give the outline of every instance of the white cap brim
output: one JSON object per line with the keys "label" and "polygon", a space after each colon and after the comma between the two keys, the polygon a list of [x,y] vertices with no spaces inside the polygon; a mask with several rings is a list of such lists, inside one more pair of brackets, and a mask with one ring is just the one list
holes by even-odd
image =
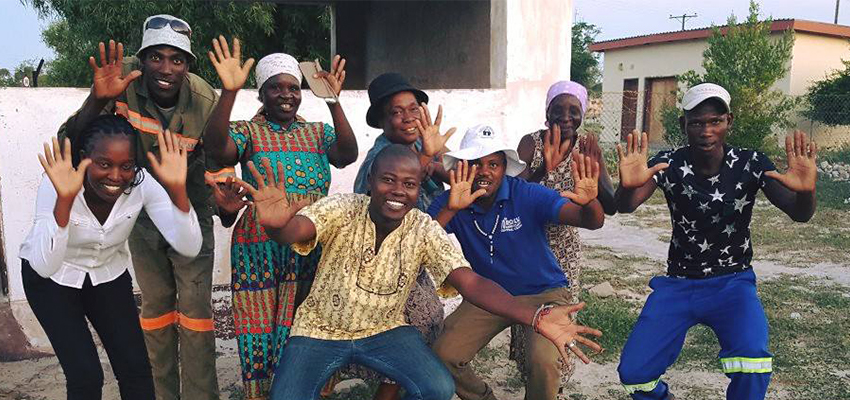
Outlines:
{"label": "white cap brim", "polygon": [[443,157],[443,165],[446,171],[454,169],[458,160],[465,160],[469,161],[479,159],[485,156],[499,152],[505,152],[507,164],[506,167],[506,175],[514,177],[523,172],[526,167],[526,163],[518,158],[518,154],[515,149],[507,148],[495,149],[476,146],[477,147],[470,147],[447,153]]}

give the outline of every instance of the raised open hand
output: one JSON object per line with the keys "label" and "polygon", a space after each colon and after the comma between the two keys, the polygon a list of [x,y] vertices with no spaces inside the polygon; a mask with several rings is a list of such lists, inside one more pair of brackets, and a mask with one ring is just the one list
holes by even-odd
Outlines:
{"label": "raised open hand", "polygon": [[266,173],[264,178],[250,160],[248,163],[248,167],[258,186],[256,189],[248,183],[236,178],[237,183],[248,191],[254,200],[250,203],[255,206],[259,222],[264,228],[271,229],[283,228],[299,210],[308,204],[307,199],[292,203],[287,199],[283,173],[284,169],[282,163],[278,160],[277,167],[280,174],[279,180],[275,180],[273,171],[268,158],[262,158],[262,165]]}
{"label": "raised open hand", "polygon": [[567,348],[571,351],[585,363],[590,363],[590,360],[579,347],[576,343],[580,343],[597,352],[603,351],[602,346],[582,335],[591,335],[597,337],[601,336],[602,332],[596,329],[591,328],[576,324],[571,320],[570,315],[584,308],[585,303],[583,302],[575,305],[563,306],[556,306],[551,309],[548,314],[540,316],[538,327],[539,333],[551,341],[556,347],[565,361],[568,359]]}
{"label": "raised open hand", "polygon": [[110,40],[109,43],[109,53],[107,58],[106,47],[102,41],[99,45],[100,68],[98,66],[94,56],[89,58],[89,63],[94,73],[92,93],[95,99],[102,100],[111,100],[116,98],[122,94],[130,84],[134,80],[143,74],[138,70],[131,71],[126,77],[122,77],[123,59],[123,44]]}
{"label": "raised open hand", "polygon": [[157,139],[159,151],[159,159],[151,152],[146,153],[153,173],[162,186],[171,190],[185,188],[187,173],[187,151],[181,147],[178,139],[168,129],[161,134],[157,135]]}
{"label": "raised open hand", "polygon": [[439,153],[444,148],[446,143],[455,132],[456,128],[452,127],[444,134],[440,134],[440,126],[442,122],[442,106],[438,106],[438,111],[435,119],[432,121],[427,104],[423,102],[419,108],[419,119],[415,121],[418,130],[422,141],[422,150],[423,154],[429,157],[433,157]]}
{"label": "raised open hand", "polygon": [[784,175],[775,171],[771,171],[765,172],[765,175],[778,181],[784,186],[790,190],[796,192],[812,192],[815,190],[817,178],[817,168],[816,164],[817,150],[816,144],[808,138],[804,132],[798,130],[791,135],[786,136],[785,143],[788,169]]}
{"label": "raised open hand", "polygon": [[574,183],[573,191],[565,191],[560,194],[578,205],[585,205],[597,197],[598,193],[599,166],[599,162],[594,160],[590,156],[586,156],[574,151],[571,162],[571,173]]}
{"label": "raised open hand", "polygon": [[627,136],[627,152],[624,153],[621,144],[617,143],[617,148],[619,159],[619,163],[620,185],[625,188],[632,189],[643,186],[655,173],[668,167],[669,163],[661,163],[657,164],[651,168],[647,168],[648,150],[648,137],[645,131],[638,137],[638,132],[635,131]]}
{"label": "raised open hand", "polygon": [[335,55],[332,61],[330,71],[320,71],[314,75],[314,78],[320,78],[325,80],[336,95],[339,96],[341,92],[346,76],[345,68],[346,60],[339,55]]}
{"label": "raised open hand", "polygon": [[233,51],[231,55],[230,46],[222,34],[217,38],[213,38],[212,42],[215,53],[209,50],[208,55],[222,83],[222,90],[235,91],[241,89],[244,85],[248,77],[255,60],[251,57],[242,64],[241,55],[241,45],[239,39],[233,38]]}
{"label": "raised open hand", "polygon": [[455,168],[449,172],[450,186],[450,193],[447,208],[451,211],[458,211],[468,207],[478,198],[487,193],[485,189],[480,189],[473,193],[471,191],[478,167],[474,165],[470,168],[466,160],[459,160]]}
{"label": "raised open hand", "polygon": [[72,164],[71,149],[70,139],[64,138],[64,145],[60,148],[58,140],[54,137],[52,140],[52,149],[49,143],[44,143],[44,155],[39,154],[38,158],[46,173],[53,185],[57,193],[57,198],[66,201],[72,201],[76,196],[82,187],[84,180],[86,168],[91,164],[91,159],[83,159],[75,169]]}
{"label": "raised open hand", "polygon": [[220,183],[213,181],[205,182],[211,187],[215,201],[219,208],[226,214],[237,214],[244,206],[250,203],[244,198],[248,194],[247,190],[234,181],[233,176],[228,176],[224,183]]}
{"label": "raised open hand", "polygon": [[553,124],[546,132],[543,139],[543,150],[544,164],[547,173],[555,169],[569,156],[572,143],[571,141],[561,141],[562,138],[560,128],[557,124]]}

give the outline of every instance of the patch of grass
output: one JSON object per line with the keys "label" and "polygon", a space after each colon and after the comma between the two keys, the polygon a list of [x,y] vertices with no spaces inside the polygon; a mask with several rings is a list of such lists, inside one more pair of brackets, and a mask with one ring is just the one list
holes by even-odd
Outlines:
{"label": "patch of grass", "polygon": [[816,196],[819,208],[831,208],[837,210],[850,210],[850,204],[844,202],[850,197],[850,182],[844,181],[835,181],[821,173],[818,178]]}
{"label": "patch of grass", "polygon": [[601,363],[618,361],[621,352],[627,338],[637,318],[638,313],[634,306],[625,300],[614,297],[600,298],[589,293],[584,292],[581,299],[587,303],[586,309],[578,314],[578,323],[601,330],[604,334],[596,341],[606,350],[602,353],[597,355],[590,355],[595,362]]}
{"label": "patch of grass", "polygon": [[[760,284],[761,299],[765,307],[771,330],[770,347],[774,355],[774,380],[792,394],[791,398],[810,399],[850,399],[850,315],[850,298],[844,296],[850,292],[847,288],[834,284],[828,284],[809,278],[783,276],[778,278],[765,281]],[[792,318],[792,312],[800,313],[800,318]]]}
{"label": "patch of grass", "polygon": [[796,223],[760,195],[754,208],[751,226],[751,234],[755,256],[782,261],[795,265],[808,265],[820,262],[846,263],[850,262],[847,250],[850,246],[850,212],[822,206],[808,223]]}

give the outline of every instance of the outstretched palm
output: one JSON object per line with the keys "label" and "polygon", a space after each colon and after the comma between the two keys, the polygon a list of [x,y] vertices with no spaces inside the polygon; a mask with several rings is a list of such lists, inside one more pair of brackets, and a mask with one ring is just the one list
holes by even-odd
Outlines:
{"label": "outstretched palm", "polygon": [[562,141],[562,138],[560,128],[557,124],[552,124],[552,127],[549,128],[544,135],[543,146],[543,150],[544,164],[547,172],[550,172],[557,168],[565,159],[569,157],[570,150],[572,146],[572,140]]}
{"label": "outstretched palm", "polygon": [[598,196],[599,163],[588,156],[585,156],[575,151],[573,154],[571,173],[574,183],[574,188],[572,192],[568,191],[562,192],[561,195],[582,206],[590,202]]}
{"label": "outstretched palm", "polygon": [[815,142],[810,142],[806,134],[801,131],[795,131],[793,135],[787,136],[785,140],[786,153],[788,168],[785,174],[781,174],[775,171],[766,172],[765,175],[777,180],[785,187],[795,192],[811,192],[815,190],[817,178],[817,168],[816,164],[817,148]]}
{"label": "outstretched palm", "polygon": [[109,53],[107,58],[106,47],[103,42],[99,42],[99,54],[101,66],[98,66],[93,56],[89,58],[89,64],[94,73],[92,93],[95,99],[102,100],[111,100],[116,98],[124,92],[133,80],[142,75],[141,71],[135,70],[130,72],[126,77],[122,77],[123,59],[123,44],[110,40],[109,43]]}
{"label": "outstretched palm", "polygon": [[152,153],[148,151],[147,156],[154,174],[162,186],[166,188],[177,189],[185,187],[186,183],[187,169],[187,152],[180,145],[179,140],[167,130],[161,134],[157,135],[157,139],[159,151],[159,159]]}
{"label": "outstretched palm", "polygon": [[457,164],[456,168],[449,172],[450,184],[450,193],[447,208],[452,211],[458,211],[468,207],[478,198],[486,193],[486,189],[480,189],[472,194],[472,183],[476,175],[477,169],[475,165],[470,168],[466,160],[460,160]]}
{"label": "outstretched palm", "polygon": [[420,116],[416,123],[422,142],[422,151],[425,156],[433,157],[442,151],[450,137],[455,133],[456,128],[451,128],[444,134],[440,134],[440,126],[442,122],[442,106],[439,106],[436,118],[432,121],[429,110],[426,104],[422,103],[419,108]]}
{"label": "outstretched palm", "polygon": [[220,184],[214,181],[206,182],[212,189],[214,198],[220,210],[227,214],[237,214],[248,202],[245,200],[246,190],[235,182],[232,176],[228,176],[225,182]]}
{"label": "outstretched palm", "polygon": [[237,181],[253,198],[252,204],[255,206],[259,222],[264,228],[271,229],[283,228],[301,208],[307,205],[307,200],[292,203],[288,200],[283,179],[283,164],[278,161],[277,166],[281,176],[276,182],[274,173],[268,159],[261,160],[267,176],[263,177],[250,160],[247,165],[258,186],[257,189],[237,177]]}
{"label": "outstretched palm", "polygon": [[638,141],[637,130],[627,136],[627,152],[624,153],[621,144],[617,145],[619,161],[620,185],[625,188],[632,189],[643,186],[655,173],[668,167],[668,163],[660,163],[650,168],[647,165],[648,151],[648,136],[644,131],[640,136]]}
{"label": "outstretched palm", "polygon": [[76,169],[72,166],[71,144],[69,139],[64,138],[64,145],[60,148],[58,140],[54,137],[52,140],[52,149],[48,143],[44,143],[44,155],[39,154],[38,158],[46,173],[53,185],[57,194],[57,198],[65,200],[72,200],[78,193],[82,187],[84,180],[86,168],[91,164],[91,159],[86,158],[81,161]]}
{"label": "outstretched palm", "polygon": [[579,304],[567,306],[557,306],[551,309],[548,315],[543,316],[539,324],[539,329],[540,333],[554,344],[561,354],[565,361],[569,358],[565,350],[569,349],[585,363],[590,363],[589,359],[575,343],[581,343],[599,353],[603,350],[601,346],[582,335],[590,335],[599,337],[603,334],[599,330],[576,324],[571,320],[570,315],[584,308],[585,303],[579,303]]}
{"label": "outstretched palm", "polygon": [[222,90],[235,91],[241,89],[244,85],[254,63],[254,59],[250,58],[243,64],[241,58],[241,45],[239,39],[233,38],[233,51],[232,56],[228,43],[222,34],[219,37],[212,40],[215,53],[209,50],[208,55],[222,83]]}

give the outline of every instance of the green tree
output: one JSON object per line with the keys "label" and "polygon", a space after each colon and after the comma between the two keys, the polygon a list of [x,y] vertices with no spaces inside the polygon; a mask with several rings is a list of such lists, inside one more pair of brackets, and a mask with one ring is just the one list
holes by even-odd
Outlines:
{"label": "green tree", "polygon": [[809,87],[805,99],[805,108],[802,114],[808,118],[831,126],[842,125],[850,125],[850,89],[850,61],[843,61],[845,68],[841,70],[835,70],[822,80],[816,82]]}
{"label": "green tree", "polygon": [[[0,87],[19,87],[23,86],[22,83],[24,77],[28,77],[30,80],[30,85],[33,85],[33,76],[38,64],[35,60],[24,60],[15,67],[14,72],[4,68],[0,70]],[[44,86],[42,83],[50,80],[46,76],[46,72],[43,68],[39,77],[39,86]]]}
{"label": "green tree", "polygon": [[572,26],[571,62],[570,71],[571,80],[580,83],[590,90],[599,92],[601,89],[599,61],[596,55],[589,50],[589,46],[594,42],[596,37],[601,32],[595,25],[584,22],[578,22]]}
{"label": "green tree", "polygon": [[[779,129],[791,127],[790,119],[797,102],[779,90],[771,89],[772,85],[788,73],[794,40],[793,31],[786,31],[778,37],[771,37],[772,17],[759,21],[759,5],[751,0],[747,19],[739,24],[734,15],[730,16],[726,28],[713,27],[713,33],[708,39],[708,48],[704,51],[702,65],[706,73],[699,74],[692,70],[678,77],[680,83],[688,87],[704,82],[716,83],[727,89],[732,97],[731,107],[735,117],[733,128],[728,140],[731,145],[770,151],[775,144],[766,140]],[[661,110],[667,143],[678,145],[686,143],[686,138],[678,122],[679,111],[671,105]],[[678,93],[679,99],[683,93]]]}
{"label": "green tree", "polygon": [[53,86],[88,87],[91,83],[91,72],[86,60],[97,52],[97,43],[111,39],[123,42],[131,55],[140,47],[142,36],[142,22],[150,15],[169,14],[185,19],[192,27],[192,45],[198,61],[189,68],[214,85],[218,85],[218,78],[207,56],[213,38],[221,34],[229,39],[234,36],[242,39],[244,56],[258,58],[273,52],[287,52],[300,59],[322,59],[326,64],[330,54],[330,12],[328,6],[283,5],[274,3],[206,0],[182,0],[160,1],[128,0],[119,2],[111,0],[20,0],[38,11],[41,17],[55,20],[43,33],[44,42],[56,52],[56,59],[49,64]]}

